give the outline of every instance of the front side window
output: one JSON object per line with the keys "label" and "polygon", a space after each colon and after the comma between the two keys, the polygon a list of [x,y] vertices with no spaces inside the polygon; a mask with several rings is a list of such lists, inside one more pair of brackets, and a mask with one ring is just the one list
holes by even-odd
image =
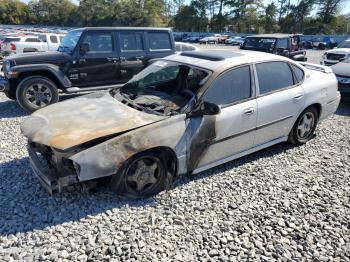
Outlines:
{"label": "front side window", "polygon": [[251,82],[250,71],[249,66],[244,66],[229,71],[220,76],[215,80],[213,84],[207,91],[204,96],[204,101],[210,102],[219,105],[225,105],[234,103],[251,97]]}
{"label": "front side window", "polygon": [[132,51],[143,50],[143,44],[142,33],[125,32],[121,32],[120,35],[120,46],[122,51]]}
{"label": "front side window", "polygon": [[149,48],[152,50],[167,50],[171,49],[171,42],[169,34],[165,32],[149,32],[148,35]]}
{"label": "front side window", "polygon": [[41,42],[40,39],[36,38],[28,38],[24,41],[27,42]]}
{"label": "front side window", "polygon": [[293,85],[293,77],[292,72],[289,66],[286,62],[267,62],[265,63],[260,63],[255,65],[257,73],[259,86],[260,94],[264,94],[279,90]]}
{"label": "front side window", "polygon": [[99,33],[90,32],[92,33],[88,33],[85,35],[82,43],[84,44],[88,44],[89,45],[89,49],[88,53],[106,53],[113,52],[113,37],[112,33]]}

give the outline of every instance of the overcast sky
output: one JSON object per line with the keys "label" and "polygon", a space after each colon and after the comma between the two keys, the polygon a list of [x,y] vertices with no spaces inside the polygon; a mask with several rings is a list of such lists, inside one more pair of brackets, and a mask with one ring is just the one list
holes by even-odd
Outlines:
{"label": "overcast sky", "polygon": [[[349,14],[350,12],[350,1],[346,0],[347,1],[343,1],[348,4],[343,4],[342,12],[340,13],[345,14]],[[272,2],[274,0],[264,0],[264,3],[267,4]],[[72,0],[72,2],[76,3],[77,5],[79,1],[77,0]],[[31,0],[21,0],[24,2],[28,3]],[[292,3],[296,3],[298,1],[296,0],[291,0]],[[190,2],[190,0],[185,1],[188,2]]]}

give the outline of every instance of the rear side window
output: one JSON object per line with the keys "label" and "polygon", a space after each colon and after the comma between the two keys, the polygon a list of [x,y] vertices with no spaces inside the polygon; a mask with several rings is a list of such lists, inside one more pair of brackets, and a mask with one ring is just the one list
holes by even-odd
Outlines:
{"label": "rear side window", "polygon": [[24,42],[41,42],[40,39],[36,38],[28,38],[24,40],[26,41]]}
{"label": "rear side window", "polygon": [[20,40],[20,38],[7,38],[2,42],[6,43],[11,42],[19,42]]}
{"label": "rear side window", "polygon": [[300,68],[297,66],[293,64],[292,63],[292,67],[297,81],[297,83],[299,83],[303,80],[304,76],[304,71]]}
{"label": "rear side window", "polygon": [[104,53],[113,52],[113,38],[112,33],[96,32],[98,33],[90,32],[92,33],[87,33],[84,37],[83,43],[89,45],[89,52],[87,53]]}
{"label": "rear side window", "polygon": [[121,32],[120,35],[120,46],[122,51],[132,51],[143,50],[143,44],[142,33],[125,32]]}
{"label": "rear side window", "polygon": [[276,48],[284,48],[284,49],[288,48],[288,39],[278,39],[276,44]]}
{"label": "rear side window", "polygon": [[284,62],[268,62],[256,64],[256,68],[258,79],[260,94],[264,94],[288,87],[293,85],[293,77],[292,72],[288,64]]}
{"label": "rear side window", "polygon": [[166,50],[171,49],[171,43],[170,36],[168,33],[164,32],[149,32],[148,35],[149,48],[152,50]]}
{"label": "rear side window", "polygon": [[246,66],[234,69],[233,69],[225,73],[217,78],[213,84],[207,91],[204,96],[204,101],[214,103],[220,105],[225,105],[234,103],[251,97],[251,82],[250,71],[249,66]]}
{"label": "rear side window", "polygon": [[51,35],[50,37],[50,41],[53,43],[58,43],[58,39],[57,36]]}

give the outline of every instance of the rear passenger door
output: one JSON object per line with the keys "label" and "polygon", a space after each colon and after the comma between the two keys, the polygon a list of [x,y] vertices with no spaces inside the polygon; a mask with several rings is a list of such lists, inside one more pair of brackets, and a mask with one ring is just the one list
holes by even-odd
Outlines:
{"label": "rear passenger door", "polygon": [[120,65],[121,81],[124,82],[128,81],[131,77],[141,71],[144,67],[146,60],[146,55],[144,39],[144,31],[120,31],[118,34],[118,42],[120,57]]}
{"label": "rear passenger door", "polygon": [[[288,136],[289,133],[304,105],[304,92],[301,85],[304,76],[303,70],[294,65],[295,69],[292,70],[292,66],[288,62],[282,61],[275,61],[271,62],[266,62],[255,64],[258,100],[257,101],[258,112],[257,127],[257,131],[254,144],[259,145],[280,138]],[[298,70],[298,72],[293,73],[294,70]]]}

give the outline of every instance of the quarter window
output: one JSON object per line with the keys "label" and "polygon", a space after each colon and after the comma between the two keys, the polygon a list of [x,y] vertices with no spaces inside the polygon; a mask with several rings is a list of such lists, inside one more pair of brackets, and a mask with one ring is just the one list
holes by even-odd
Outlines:
{"label": "quarter window", "polygon": [[171,43],[169,34],[164,32],[149,32],[148,35],[149,48],[152,50],[160,50],[162,49],[166,50],[171,49]]}
{"label": "quarter window", "polygon": [[83,43],[89,45],[89,53],[101,53],[112,52],[113,50],[113,38],[112,33],[87,33],[84,38]]}
{"label": "quarter window", "polygon": [[144,49],[143,46],[142,34],[141,33],[123,32],[121,33],[120,34],[120,42],[121,50],[124,51],[133,51],[142,50]]}
{"label": "quarter window", "polygon": [[251,97],[251,83],[250,70],[248,65],[243,67],[237,68],[229,71],[218,77],[213,84],[207,91],[204,96],[204,101],[214,103],[220,105],[225,105],[234,103]]}
{"label": "quarter window", "polygon": [[293,77],[292,72],[288,64],[284,62],[268,62],[256,64],[256,68],[258,79],[260,94],[265,94],[271,92],[291,86],[293,86]]}
{"label": "quarter window", "polygon": [[292,63],[292,67],[297,81],[297,83],[299,83],[303,80],[304,76],[304,71],[300,68],[297,66],[293,64]]}

